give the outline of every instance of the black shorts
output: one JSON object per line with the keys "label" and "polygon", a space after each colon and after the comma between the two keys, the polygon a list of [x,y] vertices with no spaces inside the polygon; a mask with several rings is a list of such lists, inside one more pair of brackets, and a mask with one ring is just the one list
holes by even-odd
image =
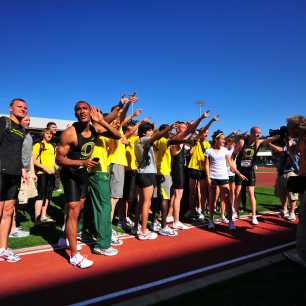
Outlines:
{"label": "black shorts", "polygon": [[229,175],[229,181],[228,179],[229,183],[235,183],[235,175],[231,175],[230,177]]}
{"label": "black shorts", "polygon": [[189,168],[189,177],[195,180],[199,180],[206,179],[207,177],[206,173],[204,171],[200,170],[193,169]]}
{"label": "black shorts", "polygon": [[52,194],[55,187],[55,175],[52,175],[44,173],[45,174],[38,174],[37,177],[38,177],[37,184],[37,189],[38,193],[37,200],[44,200],[48,199],[49,201],[52,197]]}
{"label": "black shorts", "polygon": [[65,197],[67,202],[73,202],[80,201],[80,199],[85,199],[88,191],[88,182],[89,178],[87,170],[84,168],[79,169],[63,167],[61,171],[61,180],[63,185]]}
{"label": "black shorts", "polygon": [[247,179],[248,180],[242,180],[237,174],[235,177],[235,183],[236,185],[251,186],[255,186],[256,184],[256,178],[255,171],[252,167],[252,169],[246,169],[240,168],[242,169],[238,169],[240,173],[244,175]]}
{"label": "black shorts", "polygon": [[18,196],[18,194],[21,182],[21,177],[22,176],[18,175],[0,174],[0,201],[15,200],[17,200]]}
{"label": "black shorts", "polygon": [[172,178],[172,189],[184,189],[185,183],[185,171],[184,169],[180,169],[174,170],[174,168],[171,174]]}
{"label": "black shorts", "polygon": [[137,173],[136,179],[137,185],[141,188],[150,187],[148,186],[153,186],[155,187],[157,182],[156,179],[156,174],[152,173]]}
{"label": "black shorts", "polygon": [[211,179],[211,184],[215,186],[221,186],[225,185],[229,183],[229,180],[227,179]]}
{"label": "black shorts", "polygon": [[137,187],[136,183],[137,171],[135,170],[129,170],[125,172],[125,176],[124,187],[123,198],[129,202],[132,202],[136,200],[137,198]]}

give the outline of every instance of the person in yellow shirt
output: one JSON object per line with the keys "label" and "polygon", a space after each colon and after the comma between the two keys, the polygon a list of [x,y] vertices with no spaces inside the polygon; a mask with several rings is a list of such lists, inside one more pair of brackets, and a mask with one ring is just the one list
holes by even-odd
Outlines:
{"label": "person in yellow shirt", "polygon": [[[93,221],[96,231],[96,242],[93,248],[93,252],[98,255],[113,256],[118,254],[118,250],[110,246],[115,243],[112,240],[112,230],[111,213],[112,209],[110,193],[109,174],[108,147],[110,142],[114,139],[119,139],[121,136],[120,132],[105,121],[101,115],[98,122],[103,122],[103,127],[108,131],[97,137],[96,142],[91,157],[91,158],[99,163],[89,171],[89,177],[88,200],[93,213]],[[120,239],[116,245],[120,245]]]}
{"label": "person in yellow shirt", "polygon": [[131,220],[128,215],[128,211],[131,206],[137,201],[137,188],[136,184],[137,166],[135,151],[135,144],[139,139],[137,132],[140,122],[136,122],[135,120],[130,120],[127,124],[125,131],[125,138],[127,139],[126,146],[126,153],[127,165],[125,171],[125,176],[123,198],[123,207],[122,216],[119,216],[121,220],[119,221],[123,229],[129,229],[133,226],[133,222]]}
{"label": "person in yellow shirt", "polygon": [[[207,139],[208,137],[208,130],[211,125],[215,122],[219,120],[219,116],[215,116],[210,120],[206,126],[201,129],[199,134],[196,139],[197,140],[195,145],[192,149],[191,157],[190,161],[188,165],[189,181],[189,209],[184,216],[187,218],[195,218],[204,221],[204,212],[208,203],[209,199],[207,177],[205,170],[205,153],[206,149],[210,148],[211,146]],[[195,204],[195,194],[199,194],[198,195],[199,202]]]}
{"label": "person in yellow shirt", "polygon": [[[115,209],[119,200],[123,198],[125,168],[127,165],[126,152],[125,147],[127,140],[123,132],[122,128],[129,106],[137,101],[137,96],[131,96],[128,98],[121,98],[121,103],[124,103],[124,107],[119,111],[117,117],[111,122],[112,126],[116,128],[120,131],[121,139],[111,140],[109,146],[109,153],[110,175],[110,182],[111,198],[112,208],[111,217],[113,221]],[[119,241],[117,233],[113,229],[112,234],[112,243],[116,245],[122,244],[124,242]]]}
{"label": "person in yellow shirt", "polygon": [[37,182],[37,187],[38,195],[35,204],[35,220],[36,224],[39,224],[49,222],[55,222],[52,218],[47,215],[47,210],[50,199],[51,200],[55,182],[55,148],[51,142],[53,135],[52,131],[49,129],[44,129],[42,132],[42,140],[38,143],[34,144],[33,149],[33,156],[34,164],[36,168]]}

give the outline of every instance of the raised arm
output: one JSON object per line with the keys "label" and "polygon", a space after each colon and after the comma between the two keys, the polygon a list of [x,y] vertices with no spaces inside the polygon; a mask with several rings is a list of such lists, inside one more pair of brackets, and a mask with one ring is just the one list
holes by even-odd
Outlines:
{"label": "raised arm", "polygon": [[136,102],[138,99],[136,95],[135,95],[128,97],[128,101],[124,106],[121,113],[119,115],[119,121],[121,124],[121,126],[125,118],[130,105],[134,103],[136,103]]}
{"label": "raised arm", "polygon": [[143,110],[142,109],[138,109],[136,110],[130,115],[126,117],[123,121],[121,125],[123,126],[127,125],[128,122],[134,118],[138,116],[142,113]]}
{"label": "raised arm", "polygon": [[102,134],[106,132],[108,132],[110,136],[111,137],[117,139],[121,138],[121,135],[118,129],[115,128],[105,120],[101,111],[97,108],[92,106],[90,112],[92,122],[94,127],[98,134]]}
{"label": "raised arm", "polygon": [[284,149],[282,147],[275,145],[271,143],[269,143],[268,146],[276,153],[280,153],[284,152]]}
{"label": "raised arm", "polygon": [[220,119],[219,115],[215,116],[201,129],[201,130],[199,134],[196,138],[198,139],[202,139],[201,138],[204,134],[205,133],[206,133],[212,124]]}
{"label": "raised arm", "polygon": [[189,134],[194,132],[200,123],[203,119],[208,118],[209,112],[210,111],[206,111],[198,118],[192,122],[184,132],[178,134],[174,137],[171,139],[183,139]]}

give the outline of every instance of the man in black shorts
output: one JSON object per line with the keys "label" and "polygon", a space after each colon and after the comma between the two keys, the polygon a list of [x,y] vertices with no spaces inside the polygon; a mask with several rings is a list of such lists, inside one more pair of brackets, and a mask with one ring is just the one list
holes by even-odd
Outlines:
{"label": "man in black shorts", "polygon": [[96,139],[96,130],[90,125],[92,109],[88,103],[84,101],[78,101],[75,106],[75,114],[78,121],[68,128],[62,133],[60,143],[57,149],[57,155],[56,160],[58,164],[62,166],[61,178],[67,203],[66,234],[69,244],[71,252],[70,263],[75,266],[81,268],[88,268],[94,263],[77,252],[77,225],[80,212],[84,205],[88,188],[88,169],[95,167],[98,163],[90,159]]}
{"label": "man in black shorts", "polygon": [[251,221],[253,225],[257,225],[258,221],[256,215],[256,202],[255,195],[256,175],[254,165],[255,167],[256,156],[259,149],[262,144],[267,144],[274,141],[278,140],[280,136],[275,136],[264,139],[261,139],[261,129],[258,127],[252,127],[250,131],[250,135],[242,139],[236,144],[232,155],[232,159],[236,161],[237,169],[248,179],[243,181],[238,177],[236,175],[235,184],[236,182],[235,200],[235,204],[234,204],[236,212],[238,212],[241,195],[241,185],[245,185],[248,192],[252,213],[252,219]]}
{"label": "man in black shorts", "polygon": [[18,98],[12,100],[9,106],[10,117],[1,117],[0,120],[0,258],[2,258],[9,262],[18,262],[21,258],[8,249],[8,237],[12,221],[14,208],[18,195],[21,180],[22,170],[22,146],[25,136],[25,130],[20,124],[21,120],[27,115],[27,104],[25,100]]}

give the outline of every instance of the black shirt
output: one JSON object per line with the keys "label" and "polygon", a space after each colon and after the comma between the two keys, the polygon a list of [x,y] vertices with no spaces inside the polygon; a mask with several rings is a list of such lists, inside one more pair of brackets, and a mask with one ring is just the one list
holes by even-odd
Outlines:
{"label": "black shirt", "polygon": [[22,156],[22,145],[26,134],[24,128],[10,119],[8,127],[7,126],[7,122],[5,117],[1,117],[0,120],[0,172],[4,174],[15,175],[21,175],[22,163],[21,154]]}

